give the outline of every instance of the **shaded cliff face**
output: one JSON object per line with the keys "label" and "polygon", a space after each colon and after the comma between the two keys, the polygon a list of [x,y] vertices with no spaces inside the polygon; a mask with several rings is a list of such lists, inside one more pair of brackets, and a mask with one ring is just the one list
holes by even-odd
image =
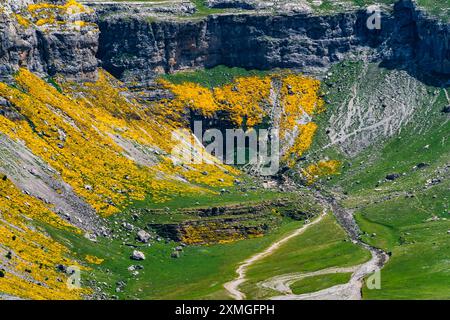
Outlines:
{"label": "shaded cliff face", "polygon": [[[21,67],[26,67],[32,71],[47,76],[62,74],[68,79],[87,80],[92,80],[96,79],[98,62],[95,56],[98,48],[98,28],[92,23],[94,16],[87,11],[78,13],[77,7],[68,5],[64,6],[58,1],[51,1],[50,5],[58,5],[62,8],[38,8],[31,13],[29,5],[38,4],[42,2],[29,0],[20,2],[13,1],[2,4],[2,10],[0,10],[0,77],[8,78]],[[53,10],[55,15],[55,22],[41,24],[42,17],[47,17]],[[77,21],[68,19],[77,14],[81,17],[76,18],[83,22],[78,28],[70,27]],[[66,23],[67,19],[71,24]]]}
{"label": "shaded cliff face", "polygon": [[417,10],[411,0],[397,2],[392,12],[382,14],[381,30],[369,30],[366,25],[369,15],[364,11],[360,11],[323,16],[304,14],[274,15],[217,15],[194,21],[168,20],[150,20],[140,16],[120,15],[108,16],[98,22],[101,33],[98,57],[102,60],[103,66],[117,76],[125,80],[141,81],[151,79],[155,74],[199,67],[210,67],[220,64],[239,67],[260,69],[283,68],[298,68],[304,71],[325,70],[332,63],[351,57],[364,57],[370,60],[393,62],[398,65],[415,63],[419,67],[431,72],[450,74],[450,67],[448,57],[448,26],[428,18],[421,12]]}

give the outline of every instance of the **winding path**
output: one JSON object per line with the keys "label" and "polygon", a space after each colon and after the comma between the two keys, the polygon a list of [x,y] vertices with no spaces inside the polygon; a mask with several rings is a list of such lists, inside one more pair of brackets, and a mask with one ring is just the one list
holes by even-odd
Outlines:
{"label": "winding path", "polygon": [[[274,300],[360,300],[362,297],[361,292],[365,277],[370,275],[381,269],[387,261],[389,257],[385,252],[361,242],[359,238],[359,229],[354,218],[352,213],[339,206],[334,198],[327,198],[317,193],[317,197],[319,201],[331,207],[338,221],[345,230],[353,242],[363,247],[371,252],[372,258],[367,262],[356,266],[341,268],[331,268],[305,273],[294,273],[282,275],[270,278],[257,284],[260,287],[277,291],[281,294],[272,298]],[[230,296],[237,300],[241,300],[245,299],[245,294],[239,290],[239,286],[246,281],[246,272],[250,265],[268,256],[278,249],[281,245],[293,238],[301,234],[309,227],[320,222],[327,213],[325,212],[312,222],[303,226],[291,234],[280,240],[272,244],[270,247],[246,260],[240,264],[236,271],[238,277],[232,281],[224,285]],[[290,287],[293,283],[308,277],[337,273],[352,273],[349,283],[334,286],[315,292],[298,295],[294,295]]]}
{"label": "winding path", "polygon": [[269,247],[263,251],[251,257],[240,264],[236,271],[238,277],[232,281],[224,284],[225,289],[229,292],[230,296],[237,300],[241,300],[245,299],[245,294],[239,290],[239,286],[246,281],[246,272],[249,266],[262,259],[270,255],[275,251],[283,244],[295,237],[303,233],[307,229],[311,226],[320,222],[327,213],[324,211],[319,217],[310,223],[304,225],[289,235],[279,240],[274,243]]}
{"label": "winding path", "polygon": [[[364,282],[365,277],[373,274],[380,269],[387,260],[388,256],[383,252],[368,246],[364,245],[366,249],[370,250],[372,257],[368,262],[354,267],[344,268],[334,268],[321,270],[309,273],[299,274],[284,275],[280,277],[270,279],[261,284],[271,287],[283,294],[270,298],[273,300],[362,300],[361,292]],[[347,273],[352,271],[352,274],[349,282],[344,284],[334,286],[315,292],[298,295],[293,294],[288,286],[301,279],[312,276],[329,274],[334,273]],[[284,291],[277,290],[279,288],[284,289]]]}

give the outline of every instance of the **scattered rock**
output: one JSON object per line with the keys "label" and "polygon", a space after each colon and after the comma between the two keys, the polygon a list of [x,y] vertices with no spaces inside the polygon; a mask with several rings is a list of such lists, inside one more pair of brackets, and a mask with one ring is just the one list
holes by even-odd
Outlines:
{"label": "scattered rock", "polygon": [[129,231],[132,231],[134,228],[134,226],[129,223],[124,222],[122,225],[123,228]]}
{"label": "scattered rock", "polygon": [[433,178],[435,179],[428,179],[426,182],[426,186],[431,186],[439,184],[443,181],[442,180],[438,178]]}
{"label": "scattered rock", "polygon": [[97,242],[97,236],[95,234],[87,233],[83,236],[87,239],[93,242]]}
{"label": "scattered rock", "polygon": [[434,215],[434,216],[426,220],[427,222],[434,221],[439,221],[440,219],[438,216]]}

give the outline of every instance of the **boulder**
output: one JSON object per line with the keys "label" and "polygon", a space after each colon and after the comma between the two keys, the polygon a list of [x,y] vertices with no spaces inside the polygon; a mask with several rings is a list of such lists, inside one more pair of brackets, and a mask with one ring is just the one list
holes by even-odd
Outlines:
{"label": "boulder", "polygon": [[145,254],[143,252],[136,250],[134,250],[132,254],[131,259],[138,261],[141,261],[146,259]]}
{"label": "boulder", "polygon": [[428,165],[430,164],[422,162],[416,165],[418,166],[415,166],[419,169],[422,169],[430,166]]}
{"label": "boulder", "polygon": [[397,173],[391,173],[393,174],[389,174],[386,176],[386,180],[393,181],[399,178],[400,178],[401,175]]}
{"label": "boulder", "polygon": [[144,230],[140,230],[137,234],[137,235],[136,239],[141,242],[144,243],[148,243],[151,237],[151,235]]}

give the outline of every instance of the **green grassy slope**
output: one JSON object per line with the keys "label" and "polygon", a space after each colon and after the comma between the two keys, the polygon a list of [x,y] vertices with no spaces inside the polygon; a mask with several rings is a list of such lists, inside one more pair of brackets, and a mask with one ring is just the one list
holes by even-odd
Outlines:
{"label": "green grassy slope", "polygon": [[[143,251],[148,259],[144,261],[133,261],[129,258],[134,248],[124,244],[120,241],[108,241],[100,238],[98,243],[93,243],[81,236],[53,230],[49,230],[50,234],[58,240],[72,248],[75,253],[81,257],[92,255],[106,260],[100,265],[92,265],[92,270],[82,272],[82,280],[94,287],[99,287],[107,293],[108,297],[116,296],[121,299],[228,299],[223,287],[224,282],[232,280],[235,276],[234,271],[238,263],[248,257],[262,250],[278,238],[299,227],[300,223],[290,220],[285,220],[281,227],[266,237],[244,240],[229,244],[222,244],[207,246],[188,246],[178,259],[171,258],[171,253],[178,244],[173,242],[168,243],[160,242],[150,246],[138,245],[137,250]],[[145,268],[139,271],[139,275],[135,276],[126,269],[132,265],[141,265]],[[120,292],[115,291],[118,281],[122,281],[126,284]]]}
{"label": "green grassy slope", "polygon": [[450,274],[450,236],[448,232],[450,228],[450,218],[449,211],[450,199],[448,190],[450,185],[448,180],[444,184],[416,194],[415,198],[407,198],[403,196],[375,204],[368,205],[357,213],[358,221],[362,230],[367,233],[363,238],[366,242],[389,251],[392,255],[390,260],[381,273],[381,290],[363,290],[364,297],[368,299],[450,299],[450,291],[448,281]]}
{"label": "green grassy slope", "polygon": [[348,282],[351,277],[351,273],[337,273],[335,274],[330,274],[319,276],[314,276],[306,278],[296,282],[292,286],[291,284],[291,289],[293,293],[298,295],[307,293],[314,292],[334,286],[339,284],[343,284]]}
{"label": "green grassy slope", "polygon": [[[356,212],[356,218],[363,232],[363,240],[372,245],[383,249],[393,254],[381,274],[381,290],[372,290],[364,289],[363,296],[367,299],[450,299],[449,276],[450,236],[448,232],[450,228],[450,177],[450,117],[441,110],[449,104],[445,89],[427,86],[428,95],[409,122],[393,137],[383,139],[378,143],[351,160],[340,154],[345,165],[341,176],[333,181],[322,181],[338,192],[344,192],[347,196],[342,204]],[[369,82],[383,74],[387,75],[390,71],[380,69],[364,80]],[[347,73],[340,73],[348,86],[355,78],[348,75],[351,69],[347,69]],[[386,176],[392,173],[400,174],[399,178],[393,181],[385,180]],[[340,95],[327,97],[339,101]],[[326,138],[323,134],[322,146],[326,143]],[[324,152],[337,152],[335,148]]]}

